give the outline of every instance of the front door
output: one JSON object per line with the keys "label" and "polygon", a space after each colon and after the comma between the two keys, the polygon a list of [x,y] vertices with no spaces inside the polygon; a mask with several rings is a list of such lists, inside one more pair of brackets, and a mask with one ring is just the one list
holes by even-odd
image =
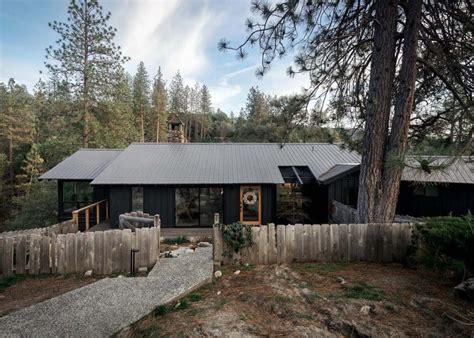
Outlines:
{"label": "front door", "polygon": [[241,186],[240,191],[240,219],[241,223],[258,225],[261,224],[261,191],[260,186]]}

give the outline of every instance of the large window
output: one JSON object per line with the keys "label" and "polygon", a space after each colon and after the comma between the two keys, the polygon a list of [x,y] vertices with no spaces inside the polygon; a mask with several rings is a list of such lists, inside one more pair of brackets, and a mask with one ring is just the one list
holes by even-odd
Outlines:
{"label": "large window", "polygon": [[71,212],[75,210],[90,204],[93,202],[93,189],[89,182],[81,181],[65,181],[62,186],[63,200],[62,198],[64,212]]}
{"label": "large window", "polygon": [[310,222],[311,218],[309,212],[311,205],[311,199],[303,194],[303,186],[299,184],[290,183],[286,183],[277,186],[277,222],[283,224],[288,223],[293,224]]}
{"label": "large window", "polygon": [[223,205],[223,188],[190,188],[176,188],[176,226],[186,227],[201,226],[211,226],[214,221],[214,214],[218,212],[222,221]]}
{"label": "large window", "polygon": [[132,211],[143,211],[143,187],[132,187]]}

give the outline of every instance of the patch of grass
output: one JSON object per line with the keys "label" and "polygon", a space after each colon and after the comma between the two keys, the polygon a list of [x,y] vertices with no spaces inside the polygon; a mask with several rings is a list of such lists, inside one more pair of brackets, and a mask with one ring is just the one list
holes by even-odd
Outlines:
{"label": "patch of grass", "polygon": [[0,293],[3,292],[9,287],[17,283],[26,279],[26,277],[22,275],[15,275],[8,277],[0,278]]}
{"label": "patch of grass", "polygon": [[348,263],[304,263],[302,264],[294,264],[291,266],[294,271],[305,273],[303,272],[334,272],[344,270],[348,265]]}
{"label": "patch of grass", "polygon": [[179,311],[180,310],[188,309],[190,305],[189,306],[189,302],[185,299],[183,299],[177,304],[180,304],[176,307]]}
{"label": "patch of grass", "polygon": [[345,291],[345,297],[349,298],[358,299],[363,299],[375,301],[379,301],[384,299],[385,295],[383,291],[379,289],[372,285],[368,284],[364,282],[357,282],[356,285],[350,286],[344,285],[342,286]]}
{"label": "patch of grass", "polygon": [[197,293],[193,293],[188,296],[188,297],[191,302],[197,302],[203,299],[203,298],[202,294]]}
{"label": "patch of grass", "polygon": [[167,314],[171,312],[171,308],[169,306],[163,305],[161,305],[156,308],[155,308],[154,312],[155,316],[162,316]]}
{"label": "patch of grass", "polygon": [[274,300],[279,303],[290,303],[294,302],[294,299],[288,296],[281,295],[277,295],[273,297]]}
{"label": "patch of grass", "polygon": [[193,310],[192,308],[189,312],[190,317],[191,316],[195,316],[196,315],[200,312],[199,310],[194,308]]}
{"label": "patch of grass", "polygon": [[185,244],[190,242],[188,238],[185,236],[177,236],[179,237],[169,238],[165,238],[163,241],[164,244],[172,245],[176,245]]}

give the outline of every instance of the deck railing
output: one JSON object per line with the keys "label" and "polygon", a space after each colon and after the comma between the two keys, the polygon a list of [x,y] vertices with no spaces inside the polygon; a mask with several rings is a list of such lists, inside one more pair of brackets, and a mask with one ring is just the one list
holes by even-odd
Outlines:
{"label": "deck railing", "polygon": [[72,216],[74,221],[78,224],[79,224],[79,214],[83,212],[84,212],[85,216],[85,231],[88,231],[90,227],[90,215],[93,208],[95,208],[96,218],[96,225],[100,223],[101,219],[100,218],[100,211],[101,205],[105,204],[105,216],[104,220],[108,220],[109,218],[109,203],[107,199],[106,199],[99,201],[86,206],[76,210],[72,212]]}

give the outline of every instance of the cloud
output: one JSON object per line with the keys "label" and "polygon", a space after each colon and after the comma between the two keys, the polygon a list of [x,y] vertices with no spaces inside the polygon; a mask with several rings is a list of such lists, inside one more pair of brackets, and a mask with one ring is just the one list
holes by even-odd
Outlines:
{"label": "cloud", "polygon": [[119,7],[113,11],[117,13],[114,23],[119,29],[117,39],[123,50],[124,54],[131,57],[131,61],[127,67],[129,71],[133,74],[139,61],[143,61],[152,76],[160,65],[167,78],[179,70],[183,77],[197,77],[208,68],[209,62],[206,53],[206,47],[211,41],[220,22],[220,16],[211,9],[207,2],[199,3],[192,1],[181,1],[175,0],[163,1],[141,0],[143,1],[130,0],[125,3],[121,2]]}

